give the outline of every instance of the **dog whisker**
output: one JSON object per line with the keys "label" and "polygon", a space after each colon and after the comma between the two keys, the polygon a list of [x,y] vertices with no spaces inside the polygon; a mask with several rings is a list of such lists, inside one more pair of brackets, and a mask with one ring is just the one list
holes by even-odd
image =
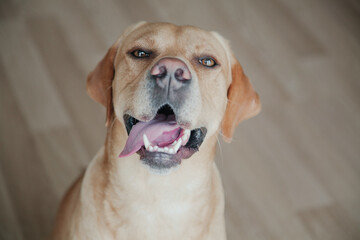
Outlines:
{"label": "dog whisker", "polygon": [[222,147],[220,141],[217,135],[216,134],[217,145],[218,143],[220,154],[220,161],[223,166],[224,162]]}

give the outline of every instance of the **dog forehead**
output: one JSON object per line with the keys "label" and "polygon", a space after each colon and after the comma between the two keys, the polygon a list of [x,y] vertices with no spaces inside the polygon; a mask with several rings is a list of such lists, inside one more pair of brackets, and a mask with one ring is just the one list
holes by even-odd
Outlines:
{"label": "dog forehead", "polygon": [[168,23],[146,23],[129,34],[123,43],[124,46],[136,46],[149,48],[153,47],[161,49],[168,48],[175,48],[178,50],[184,49],[183,50],[217,54],[221,56],[223,53],[223,49],[217,39],[208,31],[192,26],[180,26]]}
{"label": "dog forehead", "polygon": [[124,40],[123,45],[128,46],[126,45],[145,46],[151,46],[156,47],[157,45],[162,46],[171,44],[174,42],[176,35],[176,30],[178,26],[172,24],[162,23],[147,23],[132,31]]}

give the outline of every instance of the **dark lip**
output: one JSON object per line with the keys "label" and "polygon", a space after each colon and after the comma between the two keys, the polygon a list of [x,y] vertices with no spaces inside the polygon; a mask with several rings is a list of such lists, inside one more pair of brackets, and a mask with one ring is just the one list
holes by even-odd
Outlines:
{"label": "dark lip", "polygon": [[[184,147],[196,149],[198,149],[202,143],[206,135],[207,131],[208,130],[204,127],[200,127],[202,128],[198,128],[191,130],[191,132],[189,140],[185,146],[182,147]],[[124,118],[125,125],[127,132],[128,136],[133,126],[140,121],[128,114],[125,114],[123,118]]]}
{"label": "dark lip", "polygon": [[[195,152],[199,151],[199,149],[205,138],[207,131],[206,127],[194,128],[196,129],[191,130],[189,139],[186,145],[181,147],[176,154],[171,154],[159,152],[150,152],[146,150],[144,146],[136,153],[140,155],[140,160],[145,164],[155,169],[161,169],[170,168],[176,166],[180,164],[182,159],[186,159],[192,156]],[[128,114],[125,114],[123,117],[128,136],[132,128],[132,127],[140,121]],[[170,106],[163,106],[158,110],[157,114],[173,114],[175,115],[173,111]]]}
{"label": "dark lip", "polygon": [[123,117],[127,133],[129,135],[131,130],[133,126],[139,122],[140,122],[140,121],[128,114],[125,114]]}
{"label": "dark lip", "polygon": [[[132,128],[136,123],[141,122],[141,121],[128,114],[125,114],[123,117],[127,132],[129,136],[129,134]],[[171,105],[167,104],[165,104],[158,108],[158,109],[154,117],[154,119],[157,115],[161,114],[170,115],[174,115],[176,118],[176,116]],[[151,120],[150,118],[149,120]]]}

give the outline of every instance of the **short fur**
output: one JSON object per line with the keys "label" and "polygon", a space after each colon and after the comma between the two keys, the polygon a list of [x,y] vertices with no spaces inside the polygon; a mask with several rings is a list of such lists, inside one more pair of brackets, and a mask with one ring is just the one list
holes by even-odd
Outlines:
{"label": "short fur", "polygon": [[[105,145],[96,155],[85,172],[68,191],[61,204],[57,218],[53,239],[170,239],[226,239],[224,217],[224,196],[220,177],[214,159],[218,132],[222,130],[225,141],[231,141],[235,128],[241,121],[257,114],[260,110],[259,98],[244,73],[239,63],[232,54],[227,42],[217,33],[209,32],[190,26],[178,26],[166,23],[148,23],[142,22],[128,28],[89,75],[87,83],[87,90],[90,96],[107,108],[106,120],[107,134]],[[128,135],[124,127],[123,114],[128,113],[142,121],[149,121],[156,112],[151,100],[153,96],[149,93],[147,74],[150,68],[160,59],[167,56],[176,57],[186,63],[193,75],[191,88],[184,98],[177,114],[177,122],[187,128],[192,129],[205,126],[208,132],[200,150],[188,159],[183,160],[176,170],[166,175],[155,174],[143,166],[137,154],[119,159],[118,155],[124,146]],[[144,61],[131,58],[128,52],[137,47],[152,49],[156,54],[154,58]],[[209,53],[216,58],[220,65],[213,69],[209,69],[199,64],[195,59]]]}

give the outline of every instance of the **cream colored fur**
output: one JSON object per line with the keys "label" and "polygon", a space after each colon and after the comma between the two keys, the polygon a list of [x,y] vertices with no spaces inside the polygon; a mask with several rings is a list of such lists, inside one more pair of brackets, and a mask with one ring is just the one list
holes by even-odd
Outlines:
{"label": "cream colored fur", "polygon": [[[96,83],[101,88],[112,88],[112,98],[97,93],[92,86],[88,86],[89,94],[108,108],[108,132],[105,145],[93,159],[83,175],[75,182],[66,195],[60,207],[53,236],[56,240],[89,239],[102,239],[157,240],[196,239],[219,240],[226,239],[224,217],[224,196],[220,176],[214,161],[217,134],[221,129],[221,123],[225,117],[229,122],[232,116],[224,115],[227,110],[227,98],[234,97],[228,95],[228,89],[236,80],[231,70],[238,62],[233,58],[229,47],[220,35],[189,26],[179,26],[163,23],[140,23],[129,28],[118,40],[92,74],[97,74],[99,69],[107,66],[106,61],[114,57],[109,63],[114,65],[115,75],[109,87],[104,82]],[[147,95],[144,85],[146,73],[155,62],[165,56],[181,57],[188,66],[196,82],[190,99],[184,99],[184,108],[178,119],[187,120],[190,129],[204,126],[208,128],[208,133],[198,152],[188,159],[183,160],[177,168],[167,174],[155,174],[141,163],[137,154],[121,159],[118,156],[125,144],[127,137],[122,117],[124,113],[129,113],[140,120],[150,114],[145,106],[151,97]],[[157,58],[147,62],[135,62],[126,55],[134,45],[158,50]],[[207,69],[195,62],[193,58],[205,53],[214,55],[222,65],[216,69]],[[225,131],[233,132],[232,125]],[[99,75],[112,75],[111,71]]]}

